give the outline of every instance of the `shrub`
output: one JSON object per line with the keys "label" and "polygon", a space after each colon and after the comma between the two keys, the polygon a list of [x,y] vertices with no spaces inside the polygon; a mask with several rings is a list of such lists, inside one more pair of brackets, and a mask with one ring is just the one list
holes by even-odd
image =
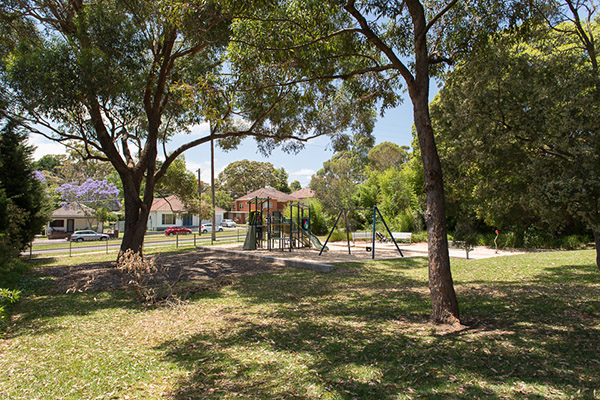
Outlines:
{"label": "shrub", "polygon": [[413,232],[412,237],[412,242],[414,243],[423,242],[427,242],[428,238],[427,231],[420,231],[418,232]]}
{"label": "shrub", "polygon": [[17,290],[11,290],[0,288],[0,326],[5,326],[8,315],[6,312],[5,307],[10,304],[12,304],[20,300],[20,296],[21,292]]}
{"label": "shrub", "polygon": [[344,230],[342,230],[336,229],[331,236],[329,240],[330,241],[346,241],[347,239],[346,231]]}

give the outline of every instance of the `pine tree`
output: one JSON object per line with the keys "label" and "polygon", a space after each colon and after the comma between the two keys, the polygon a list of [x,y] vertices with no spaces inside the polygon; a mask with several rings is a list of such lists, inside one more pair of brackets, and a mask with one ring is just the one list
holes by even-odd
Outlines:
{"label": "pine tree", "polygon": [[34,173],[32,156],[33,148],[26,143],[27,135],[10,123],[4,126],[0,133],[0,210],[0,250],[5,258],[14,257],[30,243],[48,219],[49,213],[49,204],[47,195],[42,184]]}

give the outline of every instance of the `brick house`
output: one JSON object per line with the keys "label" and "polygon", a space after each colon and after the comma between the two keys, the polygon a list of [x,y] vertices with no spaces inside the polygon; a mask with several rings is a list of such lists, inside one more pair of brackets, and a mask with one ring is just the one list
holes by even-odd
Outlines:
{"label": "brick house", "polygon": [[[298,202],[298,198],[288,194],[279,191],[273,188],[268,187],[259,189],[237,199],[236,198],[232,204],[231,211],[227,212],[227,217],[233,219],[237,222],[242,224],[246,223],[249,211],[256,211],[256,199],[258,199],[258,211],[263,210],[266,212],[267,208],[271,212],[282,212],[288,203],[294,203]],[[266,201],[268,198],[268,206]]]}

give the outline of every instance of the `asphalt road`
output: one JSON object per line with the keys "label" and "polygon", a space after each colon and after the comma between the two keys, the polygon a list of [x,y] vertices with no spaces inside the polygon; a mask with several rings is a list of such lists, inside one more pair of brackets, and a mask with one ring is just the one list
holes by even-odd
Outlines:
{"label": "asphalt road", "polygon": [[[116,250],[120,248],[121,240],[109,240],[108,242],[104,241],[94,241],[79,243],[72,243],[71,249],[71,253],[93,252],[106,250],[108,243],[108,250]],[[38,246],[52,244],[57,245],[62,242],[56,240],[39,240],[33,242],[33,249],[22,252],[22,255],[35,255],[68,253],[70,248],[71,242],[65,240],[61,243],[65,246],[56,247],[49,249],[36,249],[36,245]],[[149,235],[153,240],[146,240],[144,247],[149,248],[176,244],[176,236],[164,236],[164,238],[159,240],[154,239],[158,235]],[[196,236],[196,245],[202,245],[211,244],[211,233],[206,233],[201,236]],[[179,245],[189,245],[194,243],[194,239],[193,235],[179,235]],[[224,236],[219,236],[216,241],[227,241],[236,240],[238,236],[237,232],[231,232],[231,234]],[[244,231],[239,234],[240,240],[243,240],[246,232]]]}

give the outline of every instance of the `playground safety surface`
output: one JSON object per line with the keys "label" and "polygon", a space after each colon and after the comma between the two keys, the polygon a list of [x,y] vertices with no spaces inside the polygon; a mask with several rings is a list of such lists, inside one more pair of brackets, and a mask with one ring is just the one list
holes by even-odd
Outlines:
{"label": "playground safety surface", "polygon": [[[372,259],[372,252],[367,250],[372,244],[365,242],[351,243],[349,255],[348,247],[346,242],[331,242],[327,244],[329,251],[325,251],[319,256],[320,249],[310,249],[306,248],[289,250],[271,250],[263,249],[243,251],[241,243],[219,245],[215,247],[245,254],[252,254],[271,258],[295,260],[299,261],[326,264],[343,262],[364,261]],[[515,254],[520,254],[516,251],[496,250],[486,247],[480,246],[469,252],[469,259],[476,259]],[[402,243],[398,245],[403,253],[404,257],[427,257],[427,243]],[[375,243],[375,259],[392,259],[401,257],[393,243]],[[464,249],[450,247],[449,252],[451,258],[466,258],[466,253]]]}

